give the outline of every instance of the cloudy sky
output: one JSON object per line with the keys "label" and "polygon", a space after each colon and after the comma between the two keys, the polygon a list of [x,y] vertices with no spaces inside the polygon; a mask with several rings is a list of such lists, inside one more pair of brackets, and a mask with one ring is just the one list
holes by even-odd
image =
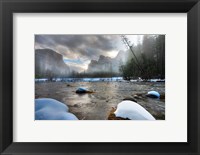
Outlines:
{"label": "cloudy sky", "polygon": [[[117,55],[120,50],[126,50],[126,46],[124,45],[120,36],[121,35],[35,35],[35,49],[47,49],[45,48],[51,49],[63,55],[64,62],[72,69],[79,72],[86,70],[91,60],[98,60],[99,56],[101,55],[108,56],[112,58],[113,58]],[[126,35],[133,44],[137,44],[139,40],[141,40],[142,36],[140,35]]]}

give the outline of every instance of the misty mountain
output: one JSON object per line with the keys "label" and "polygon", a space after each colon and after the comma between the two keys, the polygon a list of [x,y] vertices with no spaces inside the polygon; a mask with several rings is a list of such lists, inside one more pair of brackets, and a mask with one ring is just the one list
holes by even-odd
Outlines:
{"label": "misty mountain", "polygon": [[119,71],[119,66],[125,63],[127,59],[127,50],[126,52],[122,51],[119,51],[116,57],[115,58],[111,58],[107,56],[100,55],[98,61],[94,60],[91,60],[90,65],[89,63],[88,68],[86,72],[90,73],[99,72],[113,72],[118,73]]}
{"label": "misty mountain", "polygon": [[65,64],[63,60],[63,56],[60,54],[50,49],[36,49],[35,52],[35,71],[36,77],[60,77],[69,75],[70,71],[70,70],[69,66]]}

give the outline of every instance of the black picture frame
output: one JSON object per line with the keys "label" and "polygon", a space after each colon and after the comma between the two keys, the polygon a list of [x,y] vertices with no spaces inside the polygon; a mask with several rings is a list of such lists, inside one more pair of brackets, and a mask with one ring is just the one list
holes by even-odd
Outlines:
{"label": "black picture frame", "polygon": [[[149,154],[181,154],[186,155],[193,154],[195,155],[200,154],[200,141],[200,95],[198,95],[200,86],[199,77],[200,79],[200,63],[197,61],[200,61],[200,47],[199,43],[200,33],[200,4],[199,0],[81,0],[4,0],[0,0],[0,127],[0,152],[3,154],[69,154],[117,154],[121,155],[128,154],[134,154],[138,155]],[[188,73],[187,77],[188,107],[188,143],[128,143],[53,143],[55,142],[47,143],[23,143],[13,142],[13,72],[13,13],[49,13],[49,12],[53,13],[80,12],[85,12],[92,13],[96,12],[119,13],[131,12],[150,13],[187,13],[188,28],[187,30],[188,40],[187,38],[188,45],[187,58],[188,62],[187,67]]]}

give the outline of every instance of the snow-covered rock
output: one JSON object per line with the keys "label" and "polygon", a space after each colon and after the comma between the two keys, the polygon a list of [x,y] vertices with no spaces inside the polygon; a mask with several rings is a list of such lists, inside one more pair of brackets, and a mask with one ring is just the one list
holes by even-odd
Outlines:
{"label": "snow-covered rock", "polygon": [[49,108],[44,108],[38,111],[36,111],[35,115],[35,119],[38,120],[78,120],[76,116],[74,114],[67,112],[55,112],[53,109]]}
{"label": "snow-covered rock", "polygon": [[79,87],[76,91],[76,93],[87,93],[88,89],[87,88]]}
{"label": "snow-covered rock", "polygon": [[69,108],[64,104],[56,100],[48,98],[43,98],[39,99],[35,99],[35,119],[38,120],[78,120],[77,117],[73,114],[68,112]]}
{"label": "snow-covered rock", "polygon": [[80,94],[85,93],[92,93],[92,91],[87,89],[88,88],[80,87],[76,90],[76,93]]}
{"label": "snow-covered rock", "polygon": [[156,91],[149,91],[147,94],[148,97],[155,98],[160,98],[160,94]]}
{"label": "snow-covered rock", "polygon": [[129,101],[125,100],[127,101],[122,101],[122,102],[118,104],[117,109],[114,113],[115,113],[116,117],[129,118],[127,119],[136,120],[155,120],[155,119],[148,111],[138,104],[132,101]]}
{"label": "snow-covered rock", "polygon": [[38,98],[40,99],[35,99],[35,111],[37,111],[43,108],[48,108],[46,107],[53,109],[57,111],[62,111],[67,112],[69,109],[67,105],[63,104],[63,103],[58,101],[54,99],[48,98]]}

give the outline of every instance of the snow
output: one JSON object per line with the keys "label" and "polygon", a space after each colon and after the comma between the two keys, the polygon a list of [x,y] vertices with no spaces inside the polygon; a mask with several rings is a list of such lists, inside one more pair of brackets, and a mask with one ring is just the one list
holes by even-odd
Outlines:
{"label": "snow", "polygon": [[65,111],[65,112],[69,110],[70,109],[66,106],[68,105],[63,104],[63,103],[58,101],[54,99],[48,98],[41,98],[39,99],[35,99],[35,111],[37,111],[43,108],[48,108],[46,107],[59,111]]}
{"label": "snow", "polygon": [[119,81],[123,79],[122,77],[110,77],[106,78],[81,78],[77,79],[80,81],[87,82],[96,82],[107,81],[105,82],[114,81]]}
{"label": "snow", "polygon": [[49,80],[45,78],[44,78],[40,79],[35,79],[35,82],[45,82]]}
{"label": "snow", "polygon": [[66,112],[61,112],[63,111],[57,112],[51,108],[44,108],[38,111],[36,111],[35,115],[35,119],[38,120],[78,120],[76,116],[74,114]]}
{"label": "snow", "polygon": [[[107,81],[105,82],[114,81],[123,81],[123,77],[109,77],[105,78],[53,78],[52,81],[57,82],[65,82],[63,81],[68,82],[73,82],[77,81],[82,82],[98,82]],[[49,80],[44,78],[42,79],[35,79],[35,82],[46,82]]]}
{"label": "snow", "polygon": [[134,79],[130,80],[130,82],[137,82],[137,80],[132,80]]}
{"label": "snow", "polygon": [[149,79],[148,82],[165,82],[165,79]]}
{"label": "snow", "polygon": [[88,91],[88,89],[83,87],[79,87],[78,90],[81,91]]}
{"label": "snow", "polygon": [[86,93],[90,91],[88,89],[83,87],[79,87],[76,91],[76,93]]}
{"label": "snow", "polygon": [[38,120],[78,120],[77,117],[73,114],[68,112],[69,108],[64,104],[56,100],[48,98],[43,98],[39,99],[35,99],[35,119]]}
{"label": "snow", "polygon": [[150,79],[147,81],[152,82],[157,82],[158,79]]}
{"label": "snow", "polygon": [[135,102],[131,101],[129,101],[125,100],[127,101],[122,101],[122,102],[118,104],[117,109],[114,113],[115,113],[116,117],[129,118],[127,119],[136,120],[155,120],[155,118],[145,109],[141,106]]}
{"label": "snow", "polygon": [[160,98],[160,94],[156,91],[150,91],[149,90],[148,95],[153,96],[159,98]]}

